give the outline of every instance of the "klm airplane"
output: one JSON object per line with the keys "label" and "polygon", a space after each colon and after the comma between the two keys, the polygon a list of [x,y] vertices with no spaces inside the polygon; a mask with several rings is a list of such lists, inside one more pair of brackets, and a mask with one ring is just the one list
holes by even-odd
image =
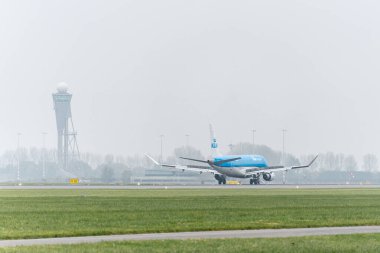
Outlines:
{"label": "klm airplane", "polygon": [[250,184],[260,184],[261,176],[264,181],[274,181],[274,172],[285,171],[309,167],[314,163],[318,156],[315,157],[308,165],[294,166],[289,167],[281,166],[269,166],[265,158],[259,155],[232,155],[224,156],[220,155],[218,148],[217,140],[216,140],[212,126],[210,124],[211,146],[213,159],[208,161],[182,157],[179,158],[206,164],[208,165],[177,165],[161,164],[148,155],[145,155],[157,165],[176,169],[184,171],[191,171],[199,173],[212,173],[219,184],[226,184],[226,177],[237,178],[250,178]]}

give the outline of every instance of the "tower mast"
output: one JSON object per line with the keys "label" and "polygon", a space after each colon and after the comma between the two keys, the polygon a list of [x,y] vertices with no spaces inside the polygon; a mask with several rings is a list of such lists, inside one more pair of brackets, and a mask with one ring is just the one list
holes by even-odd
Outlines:
{"label": "tower mast", "polygon": [[57,92],[53,94],[54,107],[56,119],[58,138],[57,142],[58,162],[60,169],[66,170],[68,167],[70,157],[79,159],[79,151],[76,139],[76,135],[72,118],[71,107],[72,94],[68,93],[68,87],[66,83],[60,83],[57,88]]}

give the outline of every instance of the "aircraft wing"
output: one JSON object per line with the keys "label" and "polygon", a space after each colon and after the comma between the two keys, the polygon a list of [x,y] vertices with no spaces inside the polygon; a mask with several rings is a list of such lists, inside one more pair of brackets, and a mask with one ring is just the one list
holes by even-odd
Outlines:
{"label": "aircraft wing", "polygon": [[246,174],[249,175],[261,173],[266,173],[282,171],[286,171],[295,169],[306,168],[310,167],[315,161],[318,157],[318,154],[310,163],[306,165],[294,166],[287,167],[283,166],[273,166],[261,168],[252,168],[246,169]]}
{"label": "aircraft wing", "polygon": [[177,165],[161,164],[154,159],[150,156],[146,154],[144,155],[151,160],[154,163],[159,166],[171,168],[181,170],[184,172],[184,171],[188,171],[200,173],[200,174],[204,173],[221,174],[215,170],[211,167],[210,166],[194,165]]}

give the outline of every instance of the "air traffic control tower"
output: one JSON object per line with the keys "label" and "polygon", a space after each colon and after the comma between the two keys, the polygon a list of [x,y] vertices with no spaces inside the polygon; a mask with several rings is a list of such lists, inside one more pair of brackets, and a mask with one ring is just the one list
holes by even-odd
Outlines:
{"label": "air traffic control tower", "polygon": [[66,83],[60,83],[57,88],[57,92],[53,94],[54,107],[56,116],[57,129],[58,135],[58,145],[57,150],[58,154],[58,161],[60,169],[67,170],[70,159],[79,158],[79,151],[76,139],[76,135],[72,118],[71,108],[71,104],[72,94],[68,93],[68,87]]}

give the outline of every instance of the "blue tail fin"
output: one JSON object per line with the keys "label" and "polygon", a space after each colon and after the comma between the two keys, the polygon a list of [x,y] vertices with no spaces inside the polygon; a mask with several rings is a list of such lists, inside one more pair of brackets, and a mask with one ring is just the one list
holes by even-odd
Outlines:
{"label": "blue tail fin", "polygon": [[210,133],[211,149],[211,153],[212,157],[216,157],[221,155],[219,151],[218,145],[215,135],[214,130],[212,125],[210,123]]}

